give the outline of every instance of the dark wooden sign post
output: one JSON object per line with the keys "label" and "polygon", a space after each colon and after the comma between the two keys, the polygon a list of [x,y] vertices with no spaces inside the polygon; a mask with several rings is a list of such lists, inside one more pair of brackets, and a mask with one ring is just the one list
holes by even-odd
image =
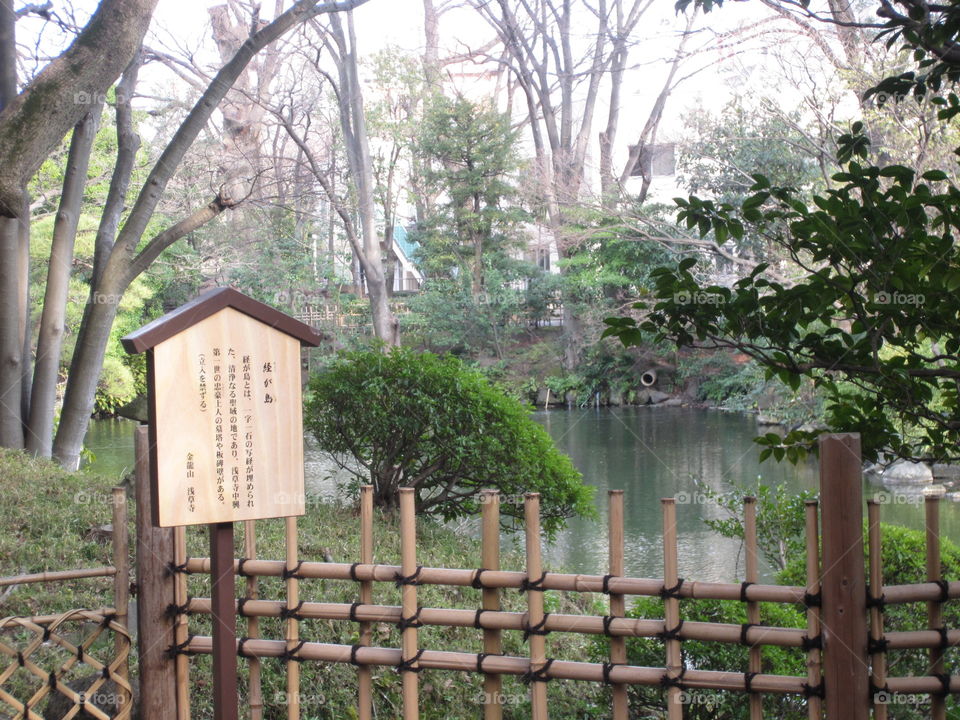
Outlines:
{"label": "dark wooden sign post", "polygon": [[318,345],[321,338],[312,328],[231,288],[218,288],[146,325],[121,340],[128,353],[147,352],[152,521],[157,528],[203,524],[209,525],[212,584],[214,715],[216,720],[238,719],[236,619],[233,525],[236,521],[296,516],[304,513],[302,406],[300,347]]}

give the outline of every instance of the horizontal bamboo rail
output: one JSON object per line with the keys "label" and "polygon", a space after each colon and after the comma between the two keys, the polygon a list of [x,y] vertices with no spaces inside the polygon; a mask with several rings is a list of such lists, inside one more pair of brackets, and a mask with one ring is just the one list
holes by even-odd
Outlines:
{"label": "horizontal bamboo rail", "polygon": [[[0,629],[17,626],[22,621],[39,625],[46,625],[54,622],[60,618],[63,613],[42,615],[26,617],[12,617],[0,618]],[[91,614],[91,618],[95,616],[106,617],[116,617],[116,610],[112,607],[103,607],[95,609],[89,609],[85,611]]]}
{"label": "horizontal bamboo rail", "polygon": [[[737,624],[685,621],[677,634],[679,639],[738,644],[790,647],[804,647],[807,643],[807,631],[797,628],[784,628],[758,625],[746,627]],[[603,617],[550,613],[545,620],[544,631],[652,638],[662,635],[666,629],[664,620]],[[474,610],[424,607],[419,610],[418,619],[424,626],[454,627],[524,631],[528,628],[527,613],[485,610],[480,613]],[[403,612],[399,606],[304,602],[297,610],[297,617],[304,619],[346,620],[397,624]],[[282,601],[254,600],[238,600],[238,613],[248,617],[283,617],[287,604]],[[917,631],[923,637],[912,641],[901,638],[897,640],[897,647],[930,647],[934,635],[939,646],[939,634],[926,631]],[[186,607],[187,613],[207,615],[212,611],[210,598],[191,598]],[[950,637],[960,642],[960,630],[951,632]]]}
{"label": "horizontal bamboo rail", "polygon": [[[677,592],[681,598],[697,599],[728,600],[804,604],[806,588],[799,586],[752,584],[744,591],[741,583],[724,583],[693,581],[685,581]],[[401,569],[398,565],[312,562],[303,561],[297,572],[297,578],[354,581],[394,582]],[[548,572],[540,585],[544,590],[604,593],[604,576]],[[418,584],[471,587],[476,579],[477,570],[422,567],[418,576]],[[610,577],[605,588],[610,593],[639,596],[660,596],[665,588],[664,580],[621,577]],[[520,589],[528,574],[521,571],[501,571],[485,570],[477,581],[481,588]],[[244,560],[241,568],[239,558],[234,565],[238,574],[265,577],[282,577],[285,565],[282,561],[260,560]],[[183,569],[188,573],[210,574],[210,558],[189,558]],[[956,583],[957,597],[960,597],[960,583]],[[931,585],[939,597],[939,585]]]}
{"label": "horizontal bamboo rail", "polygon": [[[474,672],[481,666],[482,671],[500,674],[523,675],[531,669],[529,658],[500,655],[483,656],[482,662],[477,654],[459,652],[423,650],[418,659],[419,665],[426,669],[452,670]],[[398,666],[401,662],[401,649],[304,642],[295,655],[296,659],[374,666]],[[703,689],[745,691],[744,673],[700,670],[687,670],[683,676],[683,686],[692,689]],[[598,682],[604,682],[604,664],[556,660],[549,665],[548,678]],[[664,676],[663,668],[620,665],[608,669],[611,682],[638,685],[659,686]],[[789,694],[803,694],[806,678],[802,677],[761,674],[752,678],[751,685],[755,691]],[[237,649],[247,656],[278,658],[287,658],[286,641],[259,639],[248,639]],[[193,636],[185,648],[190,654],[212,654],[212,639],[208,636]]]}
{"label": "horizontal bamboo rail", "polygon": [[48,571],[0,578],[0,587],[15,585],[48,582],[60,582],[68,580],[102,577],[112,577],[118,573],[114,566],[102,566],[102,567],[57,571]]}

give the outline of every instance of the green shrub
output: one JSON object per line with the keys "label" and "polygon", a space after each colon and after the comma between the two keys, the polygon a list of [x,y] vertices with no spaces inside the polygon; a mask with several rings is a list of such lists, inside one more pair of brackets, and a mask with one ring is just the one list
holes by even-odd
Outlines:
{"label": "green shrub", "polygon": [[455,358],[397,348],[385,353],[373,350],[344,353],[311,380],[304,421],[322,449],[356,478],[355,486],[365,482],[373,484],[376,505],[386,508],[397,507],[400,487],[415,487],[418,512],[448,520],[471,515],[479,511],[479,489],[498,488],[503,498],[502,513],[508,528],[518,525],[523,516],[523,494],[530,491],[540,492],[543,529],[549,533],[561,528],[568,517],[594,515],[591,492],[568,457],[558,451],[546,431],[529,417],[527,408],[492,386],[479,372],[467,368]]}

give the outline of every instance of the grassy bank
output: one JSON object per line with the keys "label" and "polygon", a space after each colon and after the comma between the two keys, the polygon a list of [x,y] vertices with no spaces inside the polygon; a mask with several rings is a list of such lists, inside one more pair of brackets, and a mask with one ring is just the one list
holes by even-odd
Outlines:
{"label": "grassy bank", "polygon": [[[22,454],[0,450],[0,575],[103,565],[110,562],[110,542],[97,541],[94,529],[111,521],[110,480],[86,474],[67,474],[51,463],[24,458]],[[299,524],[300,559],[351,562],[359,557],[359,520],[352,507],[312,502]],[[304,719],[355,717],[356,670],[351,666],[303,662],[300,703]],[[79,607],[98,607],[112,603],[110,580],[79,580],[66,583],[20,586],[0,604],[1,616],[48,613]],[[478,717],[482,694],[481,676],[447,671],[424,671],[421,675],[421,717],[455,720]],[[418,563],[432,566],[473,568],[479,565],[480,546],[470,533],[422,520],[418,522]],[[575,718],[603,716],[603,689],[593,685],[553,681],[549,687],[552,718]],[[431,649],[481,652],[481,635],[473,629],[421,628],[420,645]],[[285,719],[285,676],[280,661],[269,659],[263,661],[263,693],[267,719]],[[471,588],[418,587],[418,602],[425,607],[479,608],[480,592]],[[357,625],[348,622],[309,620],[300,623],[302,640],[351,644],[357,641]],[[351,603],[357,599],[358,587],[352,582],[305,580],[300,583],[301,600]],[[388,667],[374,670],[377,716],[398,717],[401,707],[399,675]],[[381,563],[400,564],[398,518],[378,513],[375,519],[375,561]],[[209,700],[210,657],[191,659],[192,718],[212,718]],[[605,605],[599,596],[570,597],[547,591],[545,601],[548,612],[604,613]],[[284,558],[282,520],[257,523],[257,557],[272,559]],[[547,637],[547,656],[580,661],[588,656],[589,641],[581,636],[556,634]],[[504,678],[505,717],[518,719],[530,716],[526,686],[511,678]],[[399,648],[399,631],[389,623],[374,626],[374,645]],[[207,555],[206,530],[198,527],[188,529],[188,553],[193,556]],[[374,585],[375,604],[399,605],[400,591],[389,583]],[[528,651],[519,632],[504,632],[504,653],[525,656]],[[283,599],[279,578],[260,579],[260,598]],[[261,619],[261,637],[283,639],[279,619]],[[526,597],[510,590],[503,595],[504,610],[524,611]],[[208,577],[189,576],[191,596],[209,596]],[[209,634],[209,619],[195,616],[189,624],[193,634]],[[504,553],[502,565],[507,569],[522,569],[523,557],[515,553]],[[242,554],[243,528],[237,525],[237,556]],[[241,705],[247,704],[247,689],[241,688]],[[241,660],[241,676],[245,676],[245,661]]]}

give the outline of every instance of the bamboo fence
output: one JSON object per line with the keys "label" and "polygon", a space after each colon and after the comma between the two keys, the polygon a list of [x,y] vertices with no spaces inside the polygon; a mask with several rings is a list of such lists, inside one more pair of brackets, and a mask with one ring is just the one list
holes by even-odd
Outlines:
{"label": "bamboo fence", "polygon": [[[60,583],[83,579],[109,577],[113,579],[113,606],[96,609],[76,609],[61,613],[27,617],[0,617],[0,657],[8,662],[0,671],[0,712],[7,707],[15,713],[12,717],[34,720],[44,720],[43,708],[55,698],[66,700],[66,720],[83,713],[97,720],[125,720],[132,717],[133,697],[128,668],[131,639],[127,626],[130,578],[128,518],[125,489],[112,488],[112,566],[24,574],[0,578],[0,588],[37,583]],[[102,647],[97,642],[111,635],[114,643]],[[105,651],[111,656],[101,661]]]}
{"label": "bamboo fence", "polygon": [[[807,585],[781,586],[759,583],[756,499],[745,498],[745,576],[741,583],[704,583],[679,577],[675,501],[663,499],[664,579],[624,577],[623,492],[609,492],[609,573],[601,575],[544,572],[541,557],[539,495],[530,492],[525,498],[526,571],[508,571],[499,569],[499,496],[491,489],[481,495],[481,564],[479,568],[437,568],[417,564],[413,490],[401,491],[401,565],[375,564],[373,556],[372,487],[362,488],[360,518],[361,558],[355,563],[300,561],[290,549],[296,547],[296,521],[287,519],[288,556],[285,561],[260,560],[251,555],[236,562],[235,569],[247,578],[284,577],[288,594],[286,599],[240,598],[237,605],[248,623],[254,618],[285,618],[287,632],[284,640],[249,636],[241,641],[243,656],[251,660],[250,697],[261,697],[255,665],[262,658],[278,658],[286,662],[289,698],[299,697],[298,661],[354,664],[358,672],[357,713],[360,718],[373,717],[374,694],[369,678],[373,667],[392,667],[402,674],[403,720],[418,718],[418,672],[423,669],[455,670],[482,675],[484,720],[503,717],[502,675],[518,676],[529,684],[532,719],[548,718],[548,682],[554,678],[609,684],[612,719],[629,718],[627,687],[634,684],[664,688],[669,720],[679,720],[691,691],[748,692],[750,720],[762,717],[764,694],[789,694],[805,698],[808,718],[822,718],[824,688],[820,542],[817,501],[806,503]],[[960,692],[960,676],[948,677],[941,671],[944,650],[960,643],[960,629],[941,629],[942,603],[960,597],[960,583],[940,580],[936,498],[927,503],[929,578],[925,584],[882,586],[878,505],[869,503],[869,600],[861,610],[869,615],[871,698],[863,697],[863,708],[875,705],[875,718],[887,717],[882,693],[929,693],[933,712],[939,712],[945,694]],[[743,645],[749,649],[746,666],[723,672],[685,667],[681,644],[690,640]],[[601,663],[548,657],[546,637],[551,632],[609,636],[609,661]],[[475,628],[482,634],[483,652],[438,651],[419,646],[417,630],[423,626]],[[543,590],[607,594],[609,616],[576,615],[544,612]],[[745,603],[746,624],[683,621],[682,605],[699,599],[734,600]],[[426,584],[482,589],[480,608],[428,608],[417,604],[417,587]],[[359,587],[357,603],[300,602],[297,579],[353,580]],[[298,641],[297,626],[315,620],[357,623],[360,641],[353,645]],[[883,606],[909,602],[928,602],[928,629],[883,633]],[[929,648],[932,663],[928,676],[889,678],[885,662],[890,650]],[[794,648],[806,655],[806,675],[786,676],[762,672],[764,646]],[[634,666],[627,663],[627,638],[658,638],[664,645],[663,667]],[[788,628],[763,625],[761,603],[797,604],[806,608],[806,627]],[[655,596],[664,599],[664,618],[626,618],[628,597]],[[401,631],[400,648],[371,647],[369,629],[373,623],[394,623]],[[396,583],[402,588],[400,606],[372,604],[371,587],[376,583]],[[182,655],[212,653],[211,638],[184,634],[182,629],[176,640]],[[522,632],[529,651],[526,657],[501,655],[502,632]],[[525,613],[500,610],[499,592],[518,589],[528,598]],[[210,560],[180,556],[175,559],[182,583],[187,574],[210,572]],[[181,616],[210,614],[209,598],[191,598],[180,607]],[[300,718],[300,706],[290,701],[285,711],[291,720]],[[190,709],[183,707],[178,717],[187,720]]]}

